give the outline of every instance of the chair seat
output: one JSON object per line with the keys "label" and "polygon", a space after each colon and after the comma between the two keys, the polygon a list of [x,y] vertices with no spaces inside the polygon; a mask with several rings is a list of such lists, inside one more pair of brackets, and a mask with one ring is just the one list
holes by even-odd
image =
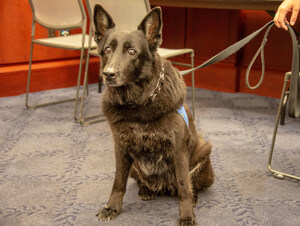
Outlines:
{"label": "chair seat", "polygon": [[89,53],[90,55],[100,57],[98,52],[97,45],[95,48],[91,49]]}
{"label": "chair seat", "polygon": [[191,53],[193,52],[193,49],[186,48],[184,49],[170,49],[162,48],[158,48],[158,53],[161,57],[166,58],[174,57],[179,55]]}
{"label": "chair seat", "polygon": [[[51,37],[49,38],[35,39],[33,42],[36,44],[44,45],[53,47],[66,49],[79,50],[82,48],[81,42],[82,38],[82,34],[75,34],[73,35],[65,36]],[[85,35],[85,41],[84,48],[87,49],[88,47],[88,45],[89,35]],[[92,41],[91,48],[95,48],[98,46],[97,45],[93,39]]]}

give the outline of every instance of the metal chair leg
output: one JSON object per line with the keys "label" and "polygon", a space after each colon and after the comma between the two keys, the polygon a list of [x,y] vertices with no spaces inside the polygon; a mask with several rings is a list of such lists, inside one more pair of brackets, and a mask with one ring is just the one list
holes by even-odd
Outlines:
{"label": "metal chair leg", "polygon": [[[87,63],[87,67],[85,64],[85,70],[88,70],[89,64],[88,51],[88,49],[85,53],[84,61],[86,65]],[[89,85],[88,87],[89,82],[88,81],[89,77],[87,76],[86,80],[87,78],[86,86],[86,97],[90,96],[89,95]]]}
{"label": "metal chair leg", "polygon": [[290,78],[290,74],[288,72],[285,76],[284,83],[283,87],[280,101],[277,113],[276,121],[273,134],[272,142],[270,150],[269,158],[268,163],[268,167],[269,171],[273,173],[274,177],[280,179],[284,179],[285,176],[291,178],[295,179],[300,180],[300,177],[299,177],[289,174],[272,169],[271,166],[274,149],[277,132],[279,123],[282,113],[282,111],[285,99],[287,94],[286,90],[287,84]]}
{"label": "metal chair leg", "polygon": [[29,102],[29,91],[30,87],[31,75],[32,63],[33,47],[33,43],[31,39],[30,57],[29,64],[29,69],[28,73],[27,82],[26,95],[25,104],[26,108],[30,109],[33,107],[31,106],[30,106],[28,102]]}
{"label": "metal chair leg", "polygon": [[102,69],[101,60],[99,63],[99,70],[98,85],[98,93],[101,93],[102,91],[103,78],[102,74],[102,70],[101,67]]}
{"label": "metal chair leg", "polygon": [[289,95],[289,91],[285,91],[287,92],[285,93],[282,106],[281,113],[280,125],[284,125],[285,123],[285,116],[287,103]]}
{"label": "metal chair leg", "polygon": [[78,112],[78,107],[79,99],[85,98],[84,97],[84,93],[83,93],[81,98],[79,96],[80,85],[81,79],[82,70],[82,66],[84,55],[85,49],[84,51],[84,46],[83,44],[81,51],[80,60],[80,64],[79,68],[77,84],[76,93],[75,101],[74,114],[74,119],[79,122],[80,117],[77,116]]}
{"label": "metal chair leg", "polygon": [[[194,71],[192,71],[192,113],[195,121],[195,82],[194,75]],[[194,52],[192,52],[191,55],[191,68],[194,68]]]}
{"label": "metal chair leg", "polygon": [[75,101],[76,99],[77,98],[72,98],[60,100],[59,101],[47,102],[42,104],[30,105],[29,103],[30,85],[31,79],[32,65],[33,47],[33,36],[31,42],[30,54],[29,67],[27,81],[26,93],[25,100],[25,105],[27,109],[36,109],[36,108],[50,105],[64,103],[64,102]]}
{"label": "metal chair leg", "polygon": [[83,88],[82,98],[81,101],[79,113],[79,121],[80,123],[83,119],[83,111],[85,100],[85,95],[87,90],[88,82],[87,84],[88,78],[87,79],[88,75],[89,59],[89,53],[88,53],[86,58],[85,65],[84,81]]}
{"label": "metal chair leg", "polygon": [[[90,54],[89,56],[89,51],[88,49],[85,62],[85,66],[84,81],[82,95],[80,103],[79,115],[77,121],[82,125],[88,125],[97,122],[106,120],[102,114],[98,114],[90,116],[84,117],[84,107],[85,103],[86,93],[88,89],[88,74],[89,64],[89,60]],[[76,104],[76,113],[78,107],[79,101]]]}
{"label": "metal chair leg", "polygon": [[101,93],[102,91],[102,86],[103,80],[102,82],[103,79],[101,75],[100,74],[99,72],[98,85],[98,93]]}

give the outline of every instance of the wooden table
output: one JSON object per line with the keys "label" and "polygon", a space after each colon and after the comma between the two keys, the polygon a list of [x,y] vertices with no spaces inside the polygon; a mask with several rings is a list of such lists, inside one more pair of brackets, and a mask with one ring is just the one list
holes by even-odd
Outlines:
{"label": "wooden table", "polygon": [[281,4],[282,0],[150,0],[151,5],[167,6],[174,7],[200,8],[226,9],[237,9],[258,10],[277,10],[278,6]]}

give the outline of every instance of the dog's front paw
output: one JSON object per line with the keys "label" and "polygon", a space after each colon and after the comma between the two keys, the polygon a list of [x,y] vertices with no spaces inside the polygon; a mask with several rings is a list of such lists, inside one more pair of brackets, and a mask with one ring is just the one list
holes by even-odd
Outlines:
{"label": "dog's front paw", "polygon": [[196,220],[194,217],[185,217],[187,218],[183,218],[179,219],[178,224],[178,226],[195,226],[197,225]]}
{"label": "dog's front paw", "polygon": [[101,209],[100,209],[97,215],[95,216],[97,216],[99,220],[104,221],[109,221],[114,218],[118,215],[118,211],[116,209],[109,207],[105,207]]}

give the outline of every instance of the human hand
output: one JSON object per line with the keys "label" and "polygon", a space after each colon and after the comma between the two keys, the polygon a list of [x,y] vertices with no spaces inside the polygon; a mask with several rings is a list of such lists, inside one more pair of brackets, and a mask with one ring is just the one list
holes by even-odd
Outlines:
{"label": "human hand", "polygon": [[[292,26],[294,25],[297,19],[298,14],[300,9],[300,0],[284,0],[278,8],[277,12],[274,18],[274,22],[277,27],[280,28],[284,28],[282,29],[288,30],[288,29],[285,23],[289,24]],[[287,15],[290,11],[291,13],[290,22],[288,22]]]}

